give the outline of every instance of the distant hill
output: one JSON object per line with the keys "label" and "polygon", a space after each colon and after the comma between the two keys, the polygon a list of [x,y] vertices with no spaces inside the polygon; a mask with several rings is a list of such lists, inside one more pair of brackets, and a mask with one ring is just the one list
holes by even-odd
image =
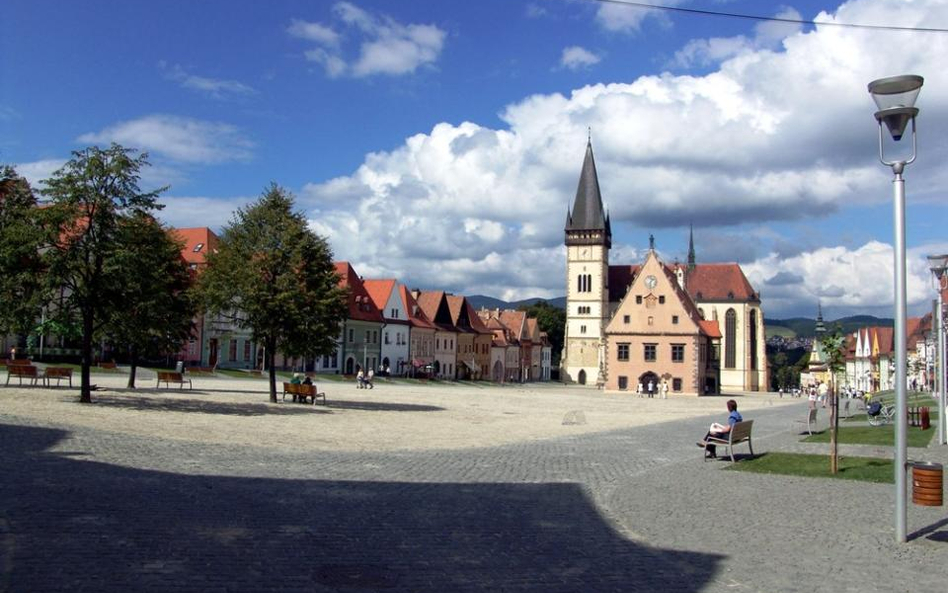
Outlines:
{"label": "distant hill", "polygon": [[529,306],[541,300],[552,306],[565,309],[566,305],[566,297],[559,297],[551,299],[532,298],[510,302],[484,295],[475,295],[467,297],[468,302],[476,309],[486,308],[489,309],[516,309],[522,306]]}
{"label": "distant hill", "polygon": [[[795,337],[813,337],[815,333],[816,320],[805,318],[792,318],[788,319],[764,319],[768,335],[779,335],[790,338]],[[873,326],[894,327],[894,319],[880,318],[868,315],[856,315],[830,321],[824,320],[824,326],[831,332],[839,323],[844,333],[850,333],[861,327]]]}

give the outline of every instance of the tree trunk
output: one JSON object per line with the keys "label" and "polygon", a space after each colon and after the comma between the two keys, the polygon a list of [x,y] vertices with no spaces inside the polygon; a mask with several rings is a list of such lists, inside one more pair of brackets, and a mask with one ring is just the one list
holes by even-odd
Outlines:
{"label": "tree trunk", "polygon": [[835,386],[835,377],[831,376],[830,380],[831,390],[830,427],[830,445],[831,449],[830,462],[830,470],[833,475],[838,474],[838,397]]}
{"label": "tree trunk", "polygon": [[276,372],[274,364],[275,358],[275,340],[268,339],[266,340],[267,346],[267,351],[266,356],[269,369],[269,379],[270,399],[271,403],[277,403],[276,384]]}
{"label": "tree trunk", "polygon": [[81,365],[81,380],[80,403],[92,403],[91,396],[91,387],[90,372],[92,360],[94,319],[92,310],[82,310],[82,317]]}
{"label": "tree trunk", "polygon": [[133,345],[130,349],[130,368],[128,381],[127,388],[131,389],[135,389],[136,387],[135,383],[136,379],[137,365],[138,359],[137,350]]}

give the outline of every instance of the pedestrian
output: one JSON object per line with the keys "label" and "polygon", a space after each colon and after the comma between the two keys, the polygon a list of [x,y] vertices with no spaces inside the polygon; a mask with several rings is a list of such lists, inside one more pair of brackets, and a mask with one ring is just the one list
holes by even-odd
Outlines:
{"label": "pedestrian", "polygon": [[813,410],[816,406],[817,402],[817,396],[816,389],[812,386],[808,388],[808,408]]}
{"label": "pedestrian", "polygon": [[655,385],[653,380],[649,380],[648,385],[648,395],[649,399],[654,397],[654,393]]}
{"label": "pedestrian", "polygon": [[667,381],[663,380],[661,388],[662,398],[663,399],[667,399],[667,395],[668,391],[669,390]]}
{"label": "pedestrian", "polygon": [[366,380],[366,384],[369,389],[374,389],[373,379],[374,377],[374,370],[370,368],[367,375]]}
{"label": "pedestrian", "polygon": [[636,393],[637,393],[639,397],[643,397],[644,392],[643,385],[641,381],[639,381],[637,385]]}
{"label": "pedestrian", "polygon": [[784,391],[783,387],[780,387],[778,391],[779,395],[779,398],[782,399],[784,392]]}
{"label": "pedestrian", "polygon": [[818,394],[818,400],[820,403],[821,407],[826,408],[826,404],[828,396],[828,385],[824,382],[820,382],[817,390]]}
{"label": "pedestrian", "polygon": [[365,382],[364,374],[363,370],[360,368],[357,373],[356,380],[357,378],[357,388],[361,389],[365,387],[364,380]]}

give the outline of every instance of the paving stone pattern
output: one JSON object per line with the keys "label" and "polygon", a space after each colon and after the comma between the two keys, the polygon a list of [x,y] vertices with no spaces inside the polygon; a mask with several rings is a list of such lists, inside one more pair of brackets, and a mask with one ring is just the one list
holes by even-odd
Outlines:
{"label": "paving stone pattern", "polygon": [[[910,544],[893,542],[893,486],[724,471],[729,462],[704,462],[694,443],[717,416],[677,421],[633,429],[492,448],[401,453],[331,453],[217,445],[139,437],[85,428],[46,426],[0,414],[0,592],[82,591],[422,591],[427,592],[774,591],[944,591],[948,580],[948,514],[944,508],[909,508]],[[755,411],[755,451],[827,451],[827,445],[801,444],[789,428],[806,404]],[[948,463],[945,446],[910,451],[910,457]],[[874,448],[844,447],[843,454],[857,454]]]}

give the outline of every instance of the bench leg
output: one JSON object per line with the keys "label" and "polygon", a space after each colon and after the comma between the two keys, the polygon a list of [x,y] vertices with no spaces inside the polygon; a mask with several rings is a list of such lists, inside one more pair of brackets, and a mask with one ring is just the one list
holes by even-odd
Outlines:
{"label": "bench leg", "polygon": [[753,454],[752,442],[750,438],[748,439],[748,443],[750,454],[753,458],[754,452]]}

